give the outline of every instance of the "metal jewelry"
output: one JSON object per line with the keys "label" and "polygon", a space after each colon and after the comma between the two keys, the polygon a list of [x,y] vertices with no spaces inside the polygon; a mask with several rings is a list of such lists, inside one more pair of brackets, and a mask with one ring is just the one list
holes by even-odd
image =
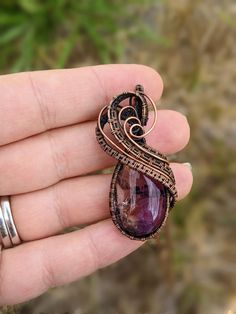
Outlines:
{"label": "metal jewelry", "polygon": [[[113,173],[110,189],[110,210],[113,222],[122,233],[131,239],[140,240],[146,240],[156,235],[166,221],[169,211],[174,205],[176,201],[177,195],[174,176],[166,157],[151,147],[147,145],[145,136],[153,130],[157,120],[157,111],[156,106],[152,99],[144,93],[144,89],[141,85],[137,85],[134,92],[129,91],[121,94],[113,98],[109,105],[105,106],[99,113],[96,131],[97,140],[103,150],[108,154],[118,160]],[[150,104],[152,106],[154,115],[153,122],[149,130],[145,131],[144,128],[147,124],[148,120],[148,108]]]}
{"label": "metal jewelry", "polygon": [[11,209],[10,202],[10,198],[7,196],[2,196],[0,199],[0,241],[1,241],[4,248],[8,248],[12,247],[21,243],[21,240],[17,231],[12,214]]}

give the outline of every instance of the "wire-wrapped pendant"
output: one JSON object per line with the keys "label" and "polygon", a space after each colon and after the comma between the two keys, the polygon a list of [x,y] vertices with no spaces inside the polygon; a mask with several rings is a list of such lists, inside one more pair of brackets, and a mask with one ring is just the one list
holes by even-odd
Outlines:
{"label": "wire-wrapped pendant", "polygon": [[[140,240],[145,240],[154,236],[160,229],[163,225],[168,215],[170,209],[174,206],[177,195],[174,176],[166,156],[158,152],[146,144],[145,136],[154,128],[157,118],[157,112],[155,104],[151,98],[145,94],[142,86],[137,84],[135,92],[125,92],[113,98],[109,105],[104,107],[100,112],[96,129],[96,136],[99,144],[106,153],[119,160],[114,170],[110,190],[110,210],[113,221],[120,231],[131,239]],[[149,103],[153,107],[154,113],[154,120],[150,129],[145,132],[143,127],[147,125],[148,117],[148,107]],[[105,131],[105,125],[108,125],[114,140]]]}

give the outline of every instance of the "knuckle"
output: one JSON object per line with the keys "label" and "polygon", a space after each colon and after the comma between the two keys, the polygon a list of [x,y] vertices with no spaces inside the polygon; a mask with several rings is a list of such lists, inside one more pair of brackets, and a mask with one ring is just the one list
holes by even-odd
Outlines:
{"label": "knuckle", "polygon": [[92,75],[98,86],[98,90],[101,90],[104,96],[104,103],[109,103],[110,99],[108,96],[107,91],[102,80],[101,76],[99,74],[99,70],[98,72],[96,66],[91,66],[90,68]]}
{"label": "knuckle", "polygon": [[46,290],[47,289],[54,287],[58,285],[57,280],[53,266],[51,262],[50,255],[48,254],[48,250],[42,249],[41,265],[42,283]]}
{"label": "knuckle", "polygon": [[88,231],[88,244],[90,255],[90,260],[92,265],[93,271],[99,269],[103,267],[103,264],[101,256],[96,244],[93,238],[92,232]]}
{"label": "knuckle", "polygon": [[42,92],[36,79],[35,78],[35,74],[32,72],[28,72],[29,82],[30,80],[30,87],[31,85],[33,95],[35,99],[37,105],[38,105],[42,122],[43,126],[45,130],[50,129],[51,125],[52,125],[51,121],[51,117],[54,115],[49,111],[49,108],[47,104],[47,101],[45,101],[45,98]]}
{"label": "knuckle", "polygon": [[63,203],[61,193],[60,182],[59,184],[54,186],[52,195],[53,201],[56,217],[59,223],[61,229],[64,229],[68,227],[69,225],[69,219],[67,216],[68,211],[65,209]]}
{"label": "knuckle", "polygon": [[50,130],[46,132],[48,140],[51,153],[51,157],[53,161],[55,169],[56,174],[59,181],[69,176],[69,163],[67,155],[62,146],[59,142],[57,138],[59,136],[58,132],[56,136],[55,131],[56,130]]}

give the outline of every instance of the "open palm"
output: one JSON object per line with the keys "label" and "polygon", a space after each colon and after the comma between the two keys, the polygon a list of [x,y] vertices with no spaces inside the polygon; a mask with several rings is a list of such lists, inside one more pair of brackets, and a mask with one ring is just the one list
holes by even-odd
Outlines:
{"label": "open palm", "polygon": [[[137,83],[145,86],[145,92],[155,100],[160,98],[162,91],[162,82],[160,77],[153,69],[138,65],[106,65],[67,70],[56,70],[14,74],[0,77],[0,195],[11,195],[11,206],[14,220],[23,243],[11,249],[3,249],[0,254],[0,305],[20,303],[37,296],[51,287],[65,284],[87,275],[120,259],[139,247],[143,242],[128,239],[117,230],[109,217],[109,209],[108,198],[111,175],[107,174],[92,175],[88,173],[114,165],[116,161],[105,154],[96,141],[95,134],[96,118],[103,105],[108,103],[113,96],[128,90],[133,90]],[[157,128],[148,136],[148,143],[162,153],[169,154],[179,151],[186,145],[189,139],[189,128],[186,118],[178,112],[167,110],[158,110]],[[176,185],[180,200],[189,192],[192,182],[192,172],[183,164],[171,163],[176,180]],[[67,233],[61,232],[71,226],[87,226],[82,229]]]}

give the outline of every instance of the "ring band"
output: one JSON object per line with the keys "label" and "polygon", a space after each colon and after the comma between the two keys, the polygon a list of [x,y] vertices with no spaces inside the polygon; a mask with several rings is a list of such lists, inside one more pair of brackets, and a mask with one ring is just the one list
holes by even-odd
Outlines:
{"label": "ring band", "polygon": [[[3,224],[4,228],[4,233],[1,232],[3,245],[6,249],[7,248],[17,245],[21,243],[21,240],[18,234],[14,221],[11,210],[10,202],[10,198],[7,196],[3,196],[0,201],[1,211],[2,216],[0,219],[2,219]],[[7,235],[5,235],[5,239],[3,242],[3,234],[4,234],[7,233]],[[8,241],[10,238],[10,244],[9,241]]]}
{"label": "ring band", "polygon": [[2,208],[0,205],[0,233],[1,237],[0,238],[4,248],[9,248],[13,246],[10,238],[8,230],[4,217],[2,210]]}

